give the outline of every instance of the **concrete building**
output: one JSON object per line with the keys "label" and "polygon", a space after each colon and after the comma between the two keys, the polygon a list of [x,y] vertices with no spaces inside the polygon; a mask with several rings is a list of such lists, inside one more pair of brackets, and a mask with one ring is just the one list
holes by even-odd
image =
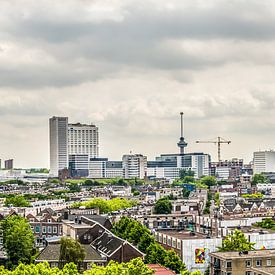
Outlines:
{"label": "concrete building", "polygon": [[163,178],[172,179],[179,178],[179,173],[181,169],[192,170],[194,173],[195,178],[199,178],[204,175],[206,176],[209,175],[210,156],[208,154],[200,153],[189,153],[184,155],[178,154],[164,154],[157,157],[155,161],[148,161],[147,168],[147,176],[154,178]]}
{"label": "concrete building", "polygon": [[93,124],[85,124],[77,123],[75,124],[68,124],[68,143],[69,165],[70,171],[72,177],[89,177],[90,162],[89,164],[91,158],[97,158],[99,153],[99,145],[98,128]]}
{"label": "concrete building", "polygon": [[221,161],[222,162],[212,162],[210,167],[211,175],[218,177],[220,179],[234,179],[232,180],[238,179],[241,175],[243,171],[244,163],[243,164],[243,159],[233,158],[233,159]]}
{"label": "concrete building", "polygon": [[257,174],[267,172],[275,172],[275,151],[271,150],[269,151],[260,151],[254,152],[253,156],[253,160],[254,174]]}
{"label": "concrete building", "polygon": [[5,160],[5,169],[8,170],[12,170],[13,168],[13,159],[7,159],[9,160]]}
{"label": "concrete building", "polygon": [[50,118],[49,122],[50,142],[50,175],[56,177],[59,175],[59,171],[68,168],[68,118],[66,117],[57,117],[53,116],[55,117]]}
{"label": "concrete building", "polygon": [[275,274],[275,249],[269,250],[259,250],[239,252],[220,252],[210,253],[211,260],[210,263],[210,274],[213,275],[267,275],[271,275]]}
{"label": "concrete building", "polygon": [[89,173],[89,158],[88,154],[69,154],[69,167],[70,173],[72,177],[88,177]]}
{"label": "concrete building", "polygon": [[68,154],[71,155],[88,155],[89,158],[97,158],[99,154],[99,140],[98,127],[97,127],[93,124],[85,124],[77,123],[75,124],[68,124]]}
{"label": "concrete building", "polygon": [[125,179],[137,178],[142,179],[146,176],[147,168],[147,157],[140,154],[135,154],[133,155],[123,155],[122,160],[123,174]]}

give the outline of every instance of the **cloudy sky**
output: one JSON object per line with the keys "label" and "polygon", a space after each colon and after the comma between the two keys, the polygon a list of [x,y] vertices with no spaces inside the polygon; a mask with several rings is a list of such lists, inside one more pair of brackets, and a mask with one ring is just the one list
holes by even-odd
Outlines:
{"label": "cloudy sky", "polygon": [[147,155],[152,160],[157,154],[178,152],[176,145],[179,135],[179,111],[185,112],[185,133],[189,152],[204,151],[216,158],[216,147],[212,144],[195,144],[196,139],[206,140],[221,136],[232,141],[232,145],[223,145],[222,158],[240,157],[250,162],[254,150],[275,148],[275,2],[271,0],[145,0],[68,0],[64,1],[48,0],[0,0],[0,158],[15,158],[16,167],[49,167],[48,120],[53,115],[69,117],[71,122],[93,122],[100,127],[100,155],[119,160],[121,155],[130,151]]}

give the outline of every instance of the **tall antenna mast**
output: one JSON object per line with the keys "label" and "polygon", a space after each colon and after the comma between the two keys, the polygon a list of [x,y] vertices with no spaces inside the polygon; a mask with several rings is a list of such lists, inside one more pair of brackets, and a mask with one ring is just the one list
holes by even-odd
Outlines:
{"label": "tall antenna mast", "polygon": [[180,154],[182,155],[184,154],[184,150],[186,146],[187,148],[187,144],[184,139],[184,135],[183,131],[184,133],[183,117],[184,113],[182,112],[180,112],[181,121],[181,125],[180,130],[181,128],[180,138],[179,142],[177,144],[180,149]]}

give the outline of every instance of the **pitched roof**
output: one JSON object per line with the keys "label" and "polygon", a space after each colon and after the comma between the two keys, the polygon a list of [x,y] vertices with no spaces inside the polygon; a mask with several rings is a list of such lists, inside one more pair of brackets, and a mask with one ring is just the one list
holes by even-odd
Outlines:
{"label": "pitched roof", "polygon": [[[40,253],[36,260],[36,261],[40,262],[41,261],[47,261],[49,262],[54,261],[58,261],[60,256],[60,248],[61,244],[53,243],[49,243],[47,247]],[[90,245],[82,245],[84,244],[80,245],[83,247],[86,253],[84,261],[101,261],[103,260],[100,254]]]}
{"label": "pitched roof", "polygon": [[154,275],[173,275],[177,274],[172,271],[158,264],[147,264],[147,266],[151,269],[155,270],[155,271]]}
{"label": "pitched roof", "polygon": [[108,256],[111,256],[125,241],[117,237],[111,233],[107,231],[105,231],[102,235],[93,241],[92,244],[96,249]]}

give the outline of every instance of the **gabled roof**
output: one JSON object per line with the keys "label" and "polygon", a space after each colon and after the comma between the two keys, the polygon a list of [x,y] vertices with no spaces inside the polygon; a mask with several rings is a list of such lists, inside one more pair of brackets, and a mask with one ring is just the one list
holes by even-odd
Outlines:
{"label": "gabled roof", "polygon": [[[45,248],[39,255],[36,260],[38,262],[44,261],[53,262],[59,261],[60,253],[60,248],[61,244],[59,243],[49,243]],[[97,251],[90,245],[85,245],[81,244],[81,245],[84,249],[86,253],[85,257],[84,262],[87,261],[91,262],[92,261],[105,261]]]}

